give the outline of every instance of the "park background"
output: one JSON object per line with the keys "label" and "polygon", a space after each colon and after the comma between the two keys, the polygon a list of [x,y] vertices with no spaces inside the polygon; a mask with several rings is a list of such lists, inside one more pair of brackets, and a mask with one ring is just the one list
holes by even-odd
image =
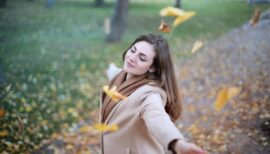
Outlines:
{"label": "park background", "polygon": [[[175,0],[129,0],[128,5],[128,11],[125,30],[120,40],[109,42],[106,38],[106,29],[103,25],[113,16],[116,0],[105,0],[99,7],[94,0],[54,0],[49,3],[44,0],[7,0],[5,6],[0,7],[0,84],[1,88],[0,99],[0,153],[99,153],[98,131],[91,126],[98,121],[99,96],[103,85],[108,83],[104,72],[110,63],[114,62],[118,66],[122,65],[121,54],[138,35],[152,33],[163,35],[169,41],[180,87],[184,96],[190,95],[191,99],[184,99],[186,112],[194,113],[190,116],[183,116],[183,122],[179,121],[177,125],[190,140],[200,145],[210,153],[242,153],[245,148],[258,153],[269,152],[269,135],[261,130],[262,123],[269,118],[269,89],[269,80],[265,80],[267,73],[257,76],[265,78],[258,84],[260,90],[256,89],[253,91],[261,91],[256,104],[248,98],[252,93],[246,94],[243,90],[241,94],[233,103],[244,102],[257,110],[249,116],[247,111],[251,110],[250,106],[234,106],[229,102],[221,112],[214,111],[214,102],[221,86],[213,86],[211,92],[205,95],[209,96],[209,100],[201,99],[193,100],[199,93],[190,90],[193,85],[185,85],[201,82],[197,74],[187,75],[187,70],[204,67],[197,61],[204,60],[211,61],[219,60],[205,54],[214,46],[215,56],[219,54],[219,47],[229,42],[219,39],[224,36],[233,39],[233,32],[236,37],[253,30],[249,23],[254,14],[255,8],[260,8],[262,12],[270,8],[269,3],[258,3],[250,4],[245,0],[181,0],[181,8],[186,11],[193,11],[197,14],[185,22],[175,27],[172,32],[166,33],[159,31],[160,20],[164,19],[169,24],[173,22],[173,17],[161,17],[159,13],[162,8],[175,5]],[[262,26],[266,33],[255,33],[259,35],[248,37],[250,41],[242,42],[242,46],[253,41],[266,42],[259,46],[267,49],[258,51],[250,47],[253,52],[269,51],[269,26]],[[198,40],[203,43],[202,48],[195,52],[190,52],[194,44]],[[229,86],[235,83],[228,79],[214,81]],[[208,121],[223,121],[220,123],[210,123],[206,126],[206,120],[216,116],[217,118]],[[236,119],[240,120],[221,129],[218,125],[224,125]],[[243,143],[244,137],[239,134],[248,134],[251,139]],[[250,127],[241,123],[255,122],[253,120],[259,121]],[[238,79],[238,86],[243,86],[242,80]],[[229,146],[233,139],[237,146]],[[269,58],[269,52],[265,52],[263,56]],[[208,71],[222,74],[220,70]],[[203,76],[209,79],[203,82],[213,79],[208,76]],[[244,52],[237,56],[246,56]],[[207,115],[212,111],[216,115]],[[226,59],[226,54],[219,57]],[[202,108],[210,109],[202,112]],[[203,122],[197,121],[201,117]],[[230,52],[236,50],[229,48]],[[238,70],[245,69],[241,66]],[[266,64],[262,62],[260,66]],[[229,63],[233,67],[234,63]],[[228,114],[233,115],[233,119]]]}

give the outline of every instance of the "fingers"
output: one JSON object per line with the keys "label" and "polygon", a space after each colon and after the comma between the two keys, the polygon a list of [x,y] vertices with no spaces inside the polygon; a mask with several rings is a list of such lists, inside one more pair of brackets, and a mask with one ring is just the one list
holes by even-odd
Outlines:
{"label": "fingers", "polygon": [[192,143],[190,143],[183,141],[179,141],[178,144],[177,149],[174,149],[180,154],[205,154],[207,153],[198,146]]}
{"label": "fingers", "polygon": [[192,149],[193,149],[193,153],[196,154],[205,154],[205,152],[199,147],[195,145],[194,146]]}

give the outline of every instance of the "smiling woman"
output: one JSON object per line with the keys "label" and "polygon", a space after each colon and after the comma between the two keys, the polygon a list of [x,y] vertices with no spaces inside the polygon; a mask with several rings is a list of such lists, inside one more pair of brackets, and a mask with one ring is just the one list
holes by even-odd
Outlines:
{"label": "smiling woman", "polygon": [[108,93],[103,92],[101,95],[101,123],[108,125],[118,125],[120,130],[112,132],[102,132],[101,137],[101,149],[103,154],[125,154],[134,153],[138,154],[151,153],[160,154],[169,152],[185,154],[194,154],[205,153],[201,148],[192,143],[188,143],[173,123],[178,119],[182,111],[181,104],[181,99],[178,92],[176,80],[170,54],[168,43],[162,36],[150,34],[138,37],[122,55],[124,63],[123,70],[111,64],[108,73],[108,78],[111,79],[109,86],[120,93],[126,96],[125,98],[116,102],[112,99]]}
{"label": "smiling woman", "polygon": [[151,44],[145,41],[140,41],[142,42],[138,42],[135,44],[125,53],[124,70],[129,73],[128,76],[128,78],[132,76],[130,75],[141,75],[147,72],[148,71],[150,72],[154,72],[154,67],[152,66],[151,68],[155,54],[153,47]]}

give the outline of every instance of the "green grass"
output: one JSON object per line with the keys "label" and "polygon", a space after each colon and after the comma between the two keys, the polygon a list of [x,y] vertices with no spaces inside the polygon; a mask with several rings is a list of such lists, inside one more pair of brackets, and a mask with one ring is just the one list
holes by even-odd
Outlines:
{"label": "green grass", "polygon": [[[28,146],[34,148],[40,141],[61,128],[66,128],[66,122],[69,126],[79,120],[88,118],[90,110],[98,106],[99,94],[102,85],[107,83],[103,72],[111,61],[120,66],[122,53],[137,36],[146,33],[154,33],[161,34],[168,38],[170,43],[174,60],[190,57],[190,50],[194,42],[199,39],[207,42],[213,40],[248,21],[254,11],[249,9],[246,1],[220,0],[183,0],[183,10],[198,12],[196,16],[174,29],[173,34],[163,34],[157,30],[161,19],[158,12],[164,7],[173,4],[169,2],[152,0],[145,2],[132,0],[129,7],[128,26],[121,42],[108,44],[104,41],[105,35],[103,28],[104,19],[110,17],[113,11],[114,0],[106,1],[106,6],[99,8],[95,8],[90,0],[56,0],[54,6],[50,9],[45,9],[45,0],[36,0],[32,2],[17,0],[8,0],[7,8],[0,8],[0,70],[6,79],[6,83],[1,88],[11,85],[11,92],[5,99],[1,100],[1,106],[8,114],[0,119],[1,124],[0,131],[7,129],[9,133],[1,142],[0,149],[7,148],[1,143],[9,142],[16,144],[20,140]],[[17,134],[18,123],[17,118],[19,116],[24,119],[25,131],[24,135]],[[172,18],[164,18],[168,23],[172,23]],[[269,5],[258,5],[265,10]],[[25,146],[20,145],[20,149],[29,149]],[[43,127],[46,122],[48,128]]]}

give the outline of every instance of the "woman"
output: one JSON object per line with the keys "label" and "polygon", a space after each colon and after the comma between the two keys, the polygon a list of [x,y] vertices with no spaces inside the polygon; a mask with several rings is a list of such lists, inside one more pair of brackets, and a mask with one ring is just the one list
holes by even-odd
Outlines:
{"label": "woman", "polygon": [[182,135],[173,123],[178,119],[182,111],[181,104],[181,99],[178,92],[177,84],[170,55],[168,43],[162,36],[150,34],[138,37],[123,54],[124,65],[122,70],[111,64],[106,74],[110,81],[110,88],[116,85],[118,93],[119,92],[128,98],[115,102],[103,92],[101,96],[101,122],[110,125],[115,124],[119,126],[119,130],[114,132],[103,132],[101,138],[101,149],[103,154],[163,154],[169,152],[180,154],[194,154],[205,153],[202,149],[194,144],[186,142]]}

